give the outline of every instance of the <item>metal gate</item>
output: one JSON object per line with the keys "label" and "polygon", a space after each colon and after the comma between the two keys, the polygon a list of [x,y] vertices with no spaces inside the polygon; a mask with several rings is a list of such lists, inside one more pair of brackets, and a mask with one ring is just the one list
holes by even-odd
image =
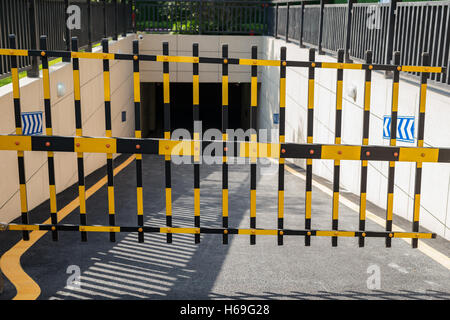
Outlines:
{"label": "metal gate", "polygon": [[[308,61],[292,61],[286,59],[286,47],[281,48],[280,60],[260,60],[257,56],[257,46],[251,47],[251,59],[240,59],[229,57],[227,44],[222,46],[222,58],[200,57],[198,44],[194,44],[192,57],[170,56],[168,42],[162,43],[163,55],[144,55],[139,53],[139,40],[133,40],[132,54],[109,53],[107,39],[102,41],[103,53],[78,52],[78,42],[76,38],[72,39],[73,52],[47,50],[47,38],[43,35],[40,40],[40,50],[17,50],[15,35],[10,35],[10,49],[0,49],[0,55],[10,56],[12,68],[13,92],[16,131],[15,135],[0,135],[0,150],[17,150],[20,190],[22,224],[5,224],[2,229],[22,232],[24,240],[29,240],[29,231],[38,230],[51,231],[53,240],[58,241],[59,231],[80,231],[82,241],[87,241],[88,232],[108,232],[113,243],[117,232],[137,232],[139,242],[143,242],[145,233],[166,233],[168,243],[172,243],[172,235],[176,233],[193,234],[195,243],[200,243],[200,234],[218,234],[223,236],[223,244],[227,244],[230,235],[248,235],[251,244],[256,244],[256,236],[275,236],[279,245],[283,244],[283,236],[304,236],[306,246],[310,245],[312,237],[331,237],[333,246],[337,246],[339,237],[357,237],[360,247],[364,246],[366,238],[377,237],[386,238],[386,246],[390,248],[392,238],[412,238],[412,246],[417,248],[418,238],[435,238],[436,234],[419,232],[419,221],[422,167],[423,162],[450,162],[450,149],[423,147],[427,81],[430,73],[443,73],[445,68],[429,66],[429,56],[425,52],[422,56],[422,66],[404,66],[399,64],[399,52],[395,53],[393,65],[372,64],[372,52],[366,52],[366,62],[361,64],[344,63],[344,51],[338,51],[337,63],[315,62],[315,50],[310,48]],[[222,141],[200,141],[200,132],[195,131],[193,140],[171,140],[169,62],[192,64],[193,106],[194,121],[199,120],[199,64],[217,64],[222,66]],[[20,94],[17,59],[29,56],[38,56],[42,61],[46,135],[41,136],[25,136],[22,130]],[[76,122],[76,136],[53,136],[48,61],[49,57],[60,57],[72,59],[74,94],[74,110]],[[112,137],[109,60],[132,61],[134,74],[135,138]],[[105,137],[85,137],[82,130],[79,59],[97,59],[103,62],[105,122]],[[149,61],[154,61],[163,63],[164,121],[164,139],[145,139],[141,138],[140,117],[141,99],[139,65]],[[228,120],[228,65],[251,66],[251,78],[250,128],[253,130],[249,141],[230,141],[227,136]],[[279,86],[279,143],[259,143],[256,131],[256,119],[258,102],[257,85],[257,69],[262,66],[280,69]],[[47,152],[48,162],[51,224],[30,224],[28,212],[24,160],[24,151]],[[222,168],[222,228],[201,227],[200,196],[200,162],[203,152],[207,147],[219,150]],[[313,133],[315,69],[337,69],[335,144],[314,144]],[[286,68],[308,68],[307,129],[307,144],[285,143]],[[80,225],[58,223],[53,152],[75,152],[78,160],[79,211]],[[343,92],[343,73],[347,69],[360,70],[365,73],[363,136],[362,145],[341,145],[341,127]],[[84,153],[106,153],[108,181],[108,206],[109,226],[88,225],[84,176]],[[396,147],[396,136],[400,72],[416,72],[421,73],[418,139],[416,147]],[[142,154],[164,155],[165,168],[166,226],[144,226],[144,215],[142,175]],[[390,146],[368,146],[371,97],[371,83],[373,70],[393,72]],[[113,174],[113,154],[135,154],[136,172],[136,199],[137,203],[136,224],[128,226],[117,226],[115,222],[115,194]],[[247,158],[250,162],[250,229],[228,228],[228,160],[230,156]],[[191,156],[194,164],[194,191],[192,228],[183,228],[173,226],[172,193],[171,165],[173,155]],[[306,199],[304,216],[305,229],[289,229],[284,223],[284,169],[286,159],[306,159]],[[256,183],[257,159],[263,157],[278,160],[278,211],[273,230],[257,228],[256,198],[257,194]],[[361,176],[359,229],[352,231],[339,229],[339,176],[341,160],[361,160]],[[371,231],[365,229],[367,172],[368,161],[389,161],[388,187],[385,231]],[[400,161],[416,162],[414,210],[411,232],[392,232],[395,163]],[[334,159],[333,196],[329,230],[318,230],[313,228],[313,217],[311,213],[312,193],[312,171],[313,159]]]}

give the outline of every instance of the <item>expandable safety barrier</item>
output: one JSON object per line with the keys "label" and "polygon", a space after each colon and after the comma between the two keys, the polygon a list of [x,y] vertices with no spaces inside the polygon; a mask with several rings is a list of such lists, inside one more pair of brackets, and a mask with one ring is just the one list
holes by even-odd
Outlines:
{"label": "expandable safety barrier", "polygon": [[[363,248],[366,237],[381,237],[386,239],[386,246],[391,247],[391,238],[412,238],[412,246],[416,249],[419,238],[435,238],[436,234],[419,232],[419,223],[422,163],[427,162],[450,162],[450,149],[423,147],[427,81],[429,74],[445,72],[444,68],[429,66],[429,56],[425,52],[422,56],[422,66],[404,66],[399,64],[399,52],[395,53],[393,65],[372,64],[372,53],[367,51],[365,64],[344,63],[344,52],[339,49],[336,63],[315,61],[315,50],[310,48],[308,61],[290,61],[286,59],[286,47],[281,48],[280,60],[262,60],[257,58],[257,46],[252,46],[251,59],[228,58],[228,45],[222,45],[222,58],[199,57],[199,45],[193,44],[193,57],[169,56],[169,43],[163,42],[163,55],[139,55],[139,40],[133,40],[132,54],[109,53],[107,38],[102,41],[103,53],[78,52],[78,42],[76,38],[71,39],[73,52],[47,50],[46,35],[40,38],[40,50],[17,50],[15,36],[10,34],[10,49],[0,49],[0,55],[10,56],[12,68],[13,93],[16,131],[16,135],[0,135],[0,150],[17,150],[19,175],[22,223],[3,226],[7,230],[23,231],[23,240],[29,240],[29,232],[35,230],[51,230],[53,240],[58,241],[58,231],[77,231],[81,233],[81,241],[87,241],[87,232],[110,232],[110,241],[114,242],[116,232],[138,232],[138,242],[144,242],[144,233],[166,233],[168,243],[172,242],[172,233],[195,234],[195,243],[200,243],[200,234],[223,234],[223,244],[228,244],[228,235],[250,235],[250,244],[255,244],[257,235],[268,235],[277,236],[278,245],[283,245],[283,236],[304,236],[306,246],[310,245],[311,237],[318,236],[332,237],[332,246],[338,246],[338,237],[355,237],[359,239],[359,246]],[[199,63],[218,64],[222,65],[222,141],[200,141],[200,132],[194,131],[194,140],[171,140],[169,62],[192,63],[193,71],[193,121],[199,121]],[[257,86],[257,66],[280,67],[279,96],[279,143],[259,143],[256,130],[251,134],[249,142],[228,140],[226,131],[228,127],[228,68],[229,64],[251,66],[250,128],[255,130],[258,101]],[[46,136],[24,136],[22,131],[20,93],[17,60],[18,56],[38,56],[42,60],[44,93]],[[76,137],[53,136],[52,126],[48,57],[72,58],[73,72]],[[111,101],[109,60],[133,60],[135,117],[135,138],[112,137],[111,124]],[[140,87],[139,64],[148,61],[163,62],[164,122],[164,139],[145,139],[141,138],[140,115]],[[98,59],[103,61],[105,121],[105,137],[84,137],[82,127],[79,59]],[[200,158],[203,150],[212,146],[222,150],[222,228],[209,228],[200,226]],[[76,152],[78,161],[80,212],[80,225],[58,224],[53,152]],[[24,151],[47,151],[49,176],[51,224],[29,224],[24,162]],[[286,78],[286,71],[288,67],[308,68],[307,127],[307,144],[285,143]],[[337,69],[336,102],[335,144],[316,144],[313,139],[315,70],[319,68]],[[343,93],[343,73],[347,69],[363,70],[365,74],[363,136],[361,145],[341,145],[341,128]],[[108,204],[109,226],[88,225],[84,176],[84,153],[106,153],[108,184]],[[417,147],[396,147],[396,135],[400,72],[421,72],[419,118]],[[390,146],[368,146],[372,72],[377,70],[393,72]],[[113,157],[116,153],[136,155],[136,174],[137,224],[133,226],[115,226],[115,214]],[[164,155],[165,176],[166,226],[144,226],[144,214],[142,172],[142,154]],[[171,164],[173,155],[192,156],[194,164],[194,219],[192,228],[179,228],[172,225],[172,201]],[[228,160],[229,156],[244,157],[250,159],[250,229],[228,228]],[[257,229],[256,194],[257,159],[261,157],[277,159],[279,164],[277,229]],[[284,165],[287,158],[306,159],[305,228],[301,230],[287,229],[284,224]],[[361,175],[359,231],[339,230],[339,176],[341,160],[361,160]],[[389,161],[388,188],[385,231],[365,231],[366,210],[367,166],[369,161]],[[400,161],[416,162],[414,210],[412,232],[392,232],[395,163]],[[312,229],[312,171],[313,159],[333,159],[334,166],[331,230]]]}

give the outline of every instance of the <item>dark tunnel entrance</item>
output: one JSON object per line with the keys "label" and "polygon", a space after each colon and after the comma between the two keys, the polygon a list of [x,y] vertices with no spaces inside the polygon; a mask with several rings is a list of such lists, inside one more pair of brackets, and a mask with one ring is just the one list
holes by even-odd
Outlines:
{"label": "dark tunnel entrance", "polygon": [[[149,138],[163,138],[163,87],[162,83],[141,83],[141,118],[142,136]],[[193,90],[192,83],[170,83],[170,90],[171,114],[171,130],[182,128],[188,129],[192,136],[193,128]],[[208,129],[214,128],[220,130],[222,125],[222,83],[200,83],[199,93],[200,111],[200,119],[202,123],[203,132]],[[250,127],[250,123],[249,111],[250,105],[250,83],[229,83],[229,129],[236,129],[240,128],[246,130]]]}

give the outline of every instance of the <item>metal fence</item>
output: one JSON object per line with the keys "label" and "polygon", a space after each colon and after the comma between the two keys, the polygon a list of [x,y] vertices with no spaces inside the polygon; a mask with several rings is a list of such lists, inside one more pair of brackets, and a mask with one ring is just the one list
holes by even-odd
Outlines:
{"label": "metal fence", "polygon": [[[111,0],[96,2],[89,0],[0,0],[0,48],[9,48],[8,39],[9,34],[17,34],[18,48],[36,48],[38,35],[47,35],[49,50],[65,50],[70,49],[70,37],[77,36],[81,47],[90,50],[92,44],[98,42],[105,37],[111,37],[115,38],[119,35],[132,30],[132,21],[131,17],[132,9],[132,0]],[[81,29],[68,30],[66,26],[67,15],[66,8],[70,5],[77,5],[80,9]],[[30,76],[36,76],[38,72],[37,59],[28,57],[20,57],[17,62],[21,71],[28,70]],[[10,75],[10,62],[4,57],[0,57],[0,79]]]}
{"label": "metal fence", "polygon": [[373,52],[373,63],[384,63],[385,61],[386,44],[388,27],[388,18],[389,4],[381,4],[354,4],[353,7],[351,27],[351,34],[352,34],[350,50],[350,55],[357,59],[364,59],[365,53],[368,49]]}
{"label": "metal fence", "polygon": [[334,52],[345,47],[345,32],[347,23],[346,18],[347,5],[324,5],[323,22],[323,36],[322,43],[324,51],[330,51]]}
{"label": "metal fence", "polygon": [[[425,4],[417,3],[399,3],[397,9],[397,18],[395,27],[394,50],[401,52],[401,63],[406,64],[420,63],[420,53],[424,51],[430,53],[431,65],[449,65],[450,25],[450,1],[441,1],[439,2],[429,2]],[[431,74],[429,79],[442,83],[450,84],[450,76],[443,74]]]}
{"label": "metal fence", "polygon": [[[19,48],[35,48],[37,35],[44,34],[48,35],[49,48],[53,50],[69,49],[70,36],[78,36],[81,47],[90,47],[93,42],[98,42],[104,37],[113,36],[130,30],[152,32],[170,32],[194,34],[215,34],[270,35],[318,48],[320,54],[324,51],[334,53],[339,49],[344,49],[347,59],[363,59],[367,50],[373,51],[373,63],[390,63],[394,51],[400,51],[402,64],[420,64],[420,52],[426,51],[430,53],[432,65],[449,66],[450,14],[450,1],[414,2],[399,2],[392,0],[389,4],[369,3],[359,3],[355,0],[349,0],[347,4],[325,4],[324,0],[317,4],[307,4],[311,1],[278,1],[190,0],[163,1],[151,0],[108,0],[104,1],[82,0],[0,0],[0,47],[8,47],[7,39],[10,32],[17,35]],[[67,18],[66,11],[67,4],[77,4],[81,10],[81,29],[67,33],[65,22]],[[18,62],[21,70],[28,69],[34,64],[35,74],[37,66],[31,57],[20,57]],[[10,70],[9,63],[4,57],[0,57],[0,77],[9,75]],[[450,77],[444,75],[432,74],[430,79],[436,83],[450,84]],[[132,13],[132,2],[136,7]]]}
{"label": "metal fence", "polygon": [[196,34],[256,34],[260,35],[266,33],[266,19],[268,3],[258,1],[200,0],[187,0],[167,1],[145,0],[138,0],[136,3],[136,27],[138,31],[157,32],[170,32]]}
{"label": "metal fence", "polygon": [[[393,0],[389,3],[359,3],[355,0],[349,0],[347,4],[325,4],[325,0],[318,4],[307,4],[311,1],[285,1],[273,1],[268,11],[268,34],[277,37],[284,38],[288,41],[298,42],[301,46],[305,45],[318,48],[320,52],[330,52],[335,54],[338,49],[344,49],[347,61],[351,59],[364,60],[366,50],[372,50],[374,63],[391,63],[393,51],[401,51],[401,64],[420,64],[421,52],[429,52],[432,66],[448,66],[450,58],[449,52],[450,32],[450,1],[408,2],[400,2]],[[430,83],[450,84],[450,78],[444,74],[431,74]],[[409,74],[417,76],[415,72]]]}

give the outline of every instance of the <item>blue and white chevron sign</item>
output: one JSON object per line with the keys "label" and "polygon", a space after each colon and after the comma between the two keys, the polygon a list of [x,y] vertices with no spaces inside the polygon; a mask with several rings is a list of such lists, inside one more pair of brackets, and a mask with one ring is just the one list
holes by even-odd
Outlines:
{"label": "blue and white chevron sign", "polygon": [[43,112],[24,112],[21,114],[22,120],[23,135],[37,135],[42,134],[43,128],[42,122],[43,116]]}
{"label": "blue and white chevron sign", "polygon": [[[397,116],[397,136],[396,140],[410,143],[414,143],[415,119],[413,116]],[[383,129],[383,139],[390,139],[391,123],[391,116],[384,116]]]}

